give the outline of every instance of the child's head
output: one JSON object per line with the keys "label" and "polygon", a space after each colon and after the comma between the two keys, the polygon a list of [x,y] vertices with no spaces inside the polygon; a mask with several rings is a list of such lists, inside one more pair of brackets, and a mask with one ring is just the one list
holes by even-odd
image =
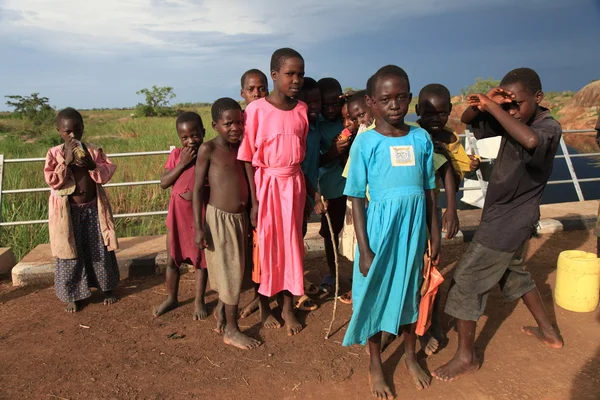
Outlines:
{"label": "child's head", "polygon": [[249,104],[253,101],[268,96],[268,81],[266,75],[261,71],[257,69],[250,69],[243,74],[241,78],[241,97]]}
{"label": "child's head", "polygon": [[352,134],[356,134],[358,131],[359,125],[356,120],[353,120],[350,115],[348,110],[349,110],[347,102],[344,102],[341,109],[342,122],[342,126],[346,129],[348,129]]}
{"label": "child's head", "polygon": [[244,124],[242,110],[240,104],[236,101],[230,98],[220,98],[214,102],[211,108],[212,122],[212,126],[222,139],[231,144],[235,144],[240,142],[244,129]]}
{"label": "child's head", "polygon": [[205,131],[201,117],[198,113],[188,111],[179,115],[176,121],[176,129],[182,145],[182,147],[190,147],[197,149],[203,142]]}
{"label": "child's head", "polygon": [[83,118],[81,114],[74,108],[69,107],[62,110],[57,114],[56,119],[56,126],[57,130],[60,134],[61,138],[65,141],[70,137],[80,140],[83,135],[84,127]]}
{"label": "child's head", "polygon": [[535,114],[544,97],[541,81],[539,76],[533,69],[527,68],[519,68],[511,71],[501,80],[500,87],[509,91],[515,95],[513,102],[503,106],[513,117],[524,123],[528,123]]}
{"label": "child's head", "polygon": [[393,65],[388,65],[379,69],[367,83],[367,92],[373,94],[370,98],[371,107],[378,119],[378,124],[380,119],[393,126],[403,125],[405,116],[407,115],[409,106],[412,99],[412,95],[410,91],[410,85],[408,77],[405,71],[400,67]]}
{"label": "child's head", "polygon": [[440,84],[429,84],[422,88],[418,97],[418,103],[416,106],[416,113],[420,118],[420,124],[423,129],[427,130],[430,134],[434,134],[443,130],[447,123],[452,108],[450,92],[446,87]]}
{"label": "child's head", "polygon": [[271,73],[271,77],[274,83],[275,90],[290,98],[295,98],[302,88],[304,79],[304,60],[298,52],[290,48],[282,48],[275,51],[272,56],[270,65]]}
{"label": "child's head", "polygon": [[303,87],[298,97],[298,98],[306,103],[308,107],[308,119],[310,124],[316,125],[318,117],[321,112],[321,96],[318,84],[314,79],[309,77],[305,77]]}
{"label": "child's head", "polygon": [[368,126],[372,124],[374,118],[373,113],[371,109],[367,104],[366,97],[367,99],[367,94],[366,90],[361,90],[353,94],[346,99],[346,103],[348,110],[349,117],[357,124],[357,126],[363,125]]}
{"label": "child's head", "polygon": [[322,115],[331,122],[336,121],[340,119],[341,115],[341,110],[343,103],[340,97],[342,94],[342,88],[340,84],[336,79],[329,77],[323,78],[318,81],[319,88],[321,92],[322,104]]}

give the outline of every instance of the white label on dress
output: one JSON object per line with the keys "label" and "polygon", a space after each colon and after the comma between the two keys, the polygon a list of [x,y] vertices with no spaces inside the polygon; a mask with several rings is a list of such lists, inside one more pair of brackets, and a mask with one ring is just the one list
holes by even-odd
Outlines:
{"label": "white label on dress", "polygon": [[415,166],[415,160],[413,148],[412,146],[390,146],[391,164],[393,167],[400,166]]}

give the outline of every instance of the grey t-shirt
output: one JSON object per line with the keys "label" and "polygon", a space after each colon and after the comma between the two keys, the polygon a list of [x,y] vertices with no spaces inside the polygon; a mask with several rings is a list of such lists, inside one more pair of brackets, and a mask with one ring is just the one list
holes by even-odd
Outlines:
{"label": "grey t-shirt", "polygon": [[474,241],[493,250],[507,252],[514,252],[528,239],[533,235],[540,217],[539,207],[544,189],[553,169],[553,163],[562,133],[562,129],[559,123],[551,117],[549,110],[540,107],[530,127],[538,135],[539,143],[535,150],[528,151],[509,135],[501,125],[489,113],[480,113],[471,123],[474,135],[479,139],[501,135],[502,139],[498,155],[493,168],[488,187],[480,225],[475,234]]}

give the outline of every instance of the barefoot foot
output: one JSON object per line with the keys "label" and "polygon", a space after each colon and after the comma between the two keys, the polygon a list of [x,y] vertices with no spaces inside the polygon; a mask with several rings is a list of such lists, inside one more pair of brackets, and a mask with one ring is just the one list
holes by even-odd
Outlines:
{"label": "barefoot foot", "polygon": [[557,332],[553,327],[551,331],[544,331],[538,327],[526,326],[522,326],[520,331],[528,335],[533,336],[549,347],[555,349],[559,349],[563,347],[564,343],[563,339]]}
{"label": "barefoot foot", "polygon": [[240,318],[246,318],[257,310],[258,310],[259,306],[259,297],[257,296],[242,310],[240,314]]}
{"label": "barefoot foot", "polygon": [[391,389],[386,382],[381,365],[376,366],[371,365],[369,369],[369,383],[371,392],[373,396],[379,399],[392,399],[395,397],[392,393]]}
{"label": "barefoot foot", "polygon": [[103,302],[104,305],[110,305],[116,303],[118,300],[113,291],[105,291],[104,294],[105,298]]}
{"label": "barefoot foot", "polygon": [[69,302],[66,304],[65,311],[68,313],[74,313],[78,311],[79,311],[79,306],[78,302],[74,301],[75,302]]}
{"label": "barefoot foot", "polygon": [[234,330],[236,331],[228,332],[226,331],[223,338],[224,343],[238,348],[244,350],[250,350],[259,347],[262,343],[261,341],[253,339],[245,335],[238,330]]}
{"label": "barefoot foot", "polygon": [[297,320],[296,315],[292,312],[285,312],[281,315],[284,320],[287,333],[288,336],[292,336],[298,334],[303,328],[301,323]]}
{"label": "barefoot foot", "polygon": [[204,301],[195,300],[194,303],[194,309],[193,320],[203,320],[207,318],[208,316],[208,312],[205,304]]}
{"label": "barefoot foot", "polygon": [[178,302],[176,298],[172,297],[168,297],[168,299],[158,306],[154,308],[153,312],[153,316],[156,317],[160,316],[167,312],[172,310],[178,307]]}
{"label": "barefoot foot", "polygon": [[216,320],[216,328],[213,330],[218,333],[222,333],[224,332],[226,323],[225,314],[224,304],[220,301],[219,302],[215,308],[214,312],[214,316]]}
{"label": "barefoot foot", "polygon": [[439,343],[437,339],[432,335],[428,333],[427,333],[419,338],[421,344],[421,348],[423,351],[427,356],[431,356],[433,354],[437,351],[439,347]]}
{"label": "barefoot foot", "polygon": [[429,387],[431,383],[431,378],[421,367],[418,363],[414,354],[412,357],[408,357],[405,361],[405,365],[415,384],[417,390],[421,390]]}
{"label": "barefoot foot", "polygon": [[261,311],[261,321],[264,327],[270,329],[276,329],[281,328],[281,324],[272,314],[270,310],[263,310],[265,311]]}
{"label": "barefoot foot", "polygon": [[443,381],[450,382],[457,380],[478,370],[479,368],[479,362],[474,355],[468,358],[462,358],[456,354],[454,358],[444,365],[435,370],[432,375],[438,379]]}

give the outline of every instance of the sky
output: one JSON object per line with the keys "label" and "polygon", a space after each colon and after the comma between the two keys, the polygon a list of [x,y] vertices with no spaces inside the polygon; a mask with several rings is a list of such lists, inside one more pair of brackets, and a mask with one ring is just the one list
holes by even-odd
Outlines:
{"label": "sky", "polygon": [[173,87],[177,96],[173,102],[211,102],[220,97],[240,98],[240,76],[247,69],[258,68],[267,73],[272,52],[279,47],[293,47],[305,58],[306,75],[317,79],[328,76],[336,77],[344,87],[364,88],[367,78],[383,65],[394,64],[404,67],[410,78],[412,91],[416,95],[421,87],[432,82],[445,84],[454,95],[478,77],[501,79],[511,69],[526,66],[539,71],[545,91],[578,90],[591,81],[600,78],[600,0],[383,0],[370,2],[362,0],[306,0],[294,2],[267,0],[0,0],[0,110],[7,110],[3,96],[38,93],[49,98],[51,105],[60,108],[71,106],[80,109],[133,106],[144,99],[135,92],[155,85]]}

